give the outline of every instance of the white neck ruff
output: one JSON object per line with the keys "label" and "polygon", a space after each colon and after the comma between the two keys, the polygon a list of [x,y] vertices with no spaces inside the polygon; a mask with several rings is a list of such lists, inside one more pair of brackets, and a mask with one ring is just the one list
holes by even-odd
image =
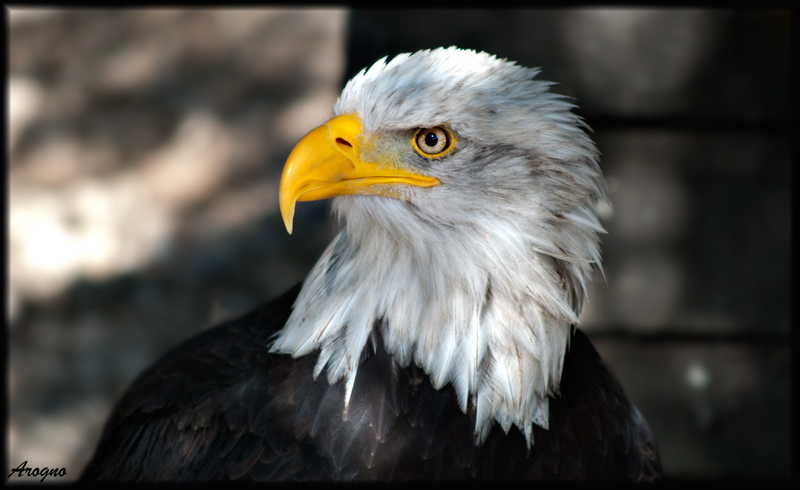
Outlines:
{"label": "white neck ruff", "polygon": [[421,220],[415,210],[400,200],[346,197],[334,201],[338,213],[347,217],[344,228],[330,244],[307,277],[284,329],[278,335],[270,350],[296,357],[319,352],[314,377],[326,370],[329,383],[345,378],[347,406],[366,342],[374,328],[379,328],[386,349],[402,367],[413,361],[424,370],[437,390],[451,382],[464,413],[471,403],[476,412],[475,441],[480,445],[496,420],[506,432],[515,424],[524,432],[529,446],[533,445],[533,424],[549,428],[548,397],[557,393],[571,325],[576,324],[586,280],[598,258],[596,235],[580,233],[569,258],[542,249],[541,227],[525,234],[513,221],[478,221],[464,227],[445,227]]}

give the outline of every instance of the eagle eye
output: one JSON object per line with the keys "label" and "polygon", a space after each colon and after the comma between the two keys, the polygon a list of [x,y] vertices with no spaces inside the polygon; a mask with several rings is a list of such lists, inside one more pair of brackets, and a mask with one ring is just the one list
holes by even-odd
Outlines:
{"label": "eagle eye", "polygon": [[454,147],[455,140],[451,132],[442,126],[438,126],[431,128],[422,128],[418,129],[412,141],[413,148],[421,155],[427,158],[434,158],[442,156],[447,153]]}

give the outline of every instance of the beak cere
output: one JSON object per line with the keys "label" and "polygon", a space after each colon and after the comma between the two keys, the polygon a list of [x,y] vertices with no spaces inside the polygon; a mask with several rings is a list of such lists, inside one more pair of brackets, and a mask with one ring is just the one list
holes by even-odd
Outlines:
{"label": "beak cere", "polygon": [[364,162],[359,157],[358,145],[362,127],[359,119],[354,113],[335,117],[306,134],[291,152],[284,167],[281,179],[279,197],[281,213],[288,232],[292,233],[295,202],[318,200],[337,196],[359,194],[401,198],[400,186],[432,187],[439,184],[438,179],[414,173],[384,162]]}

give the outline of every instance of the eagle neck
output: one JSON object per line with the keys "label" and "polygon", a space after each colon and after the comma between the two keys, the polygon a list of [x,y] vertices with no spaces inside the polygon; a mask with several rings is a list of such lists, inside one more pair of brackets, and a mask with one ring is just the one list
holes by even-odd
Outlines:
{"label": "eagle neck", "polygon": [[[577,321],[575,294],[568,286],[583,287],[582,278],[569,277],[571,268],[552,256],[537,252],[535,245],[524,240],[514,226],[495,223],[490,230],[478,226],[444,227],[413,216],[414,209],[391,199],[392,212],[399,220],[387,219],[387,213],[350,202],[345,226],[325,251],[308,276],[284,330],[277,337],[271,350],[299,356],[318,352],[315,376],[325,372],[330,383],[345,379],[346,407],[370,335],[378,329],[387,351],[402,367],[414,362],[425,371],[436,389],[452,384],[462,411],[475,410],[475,443],[483,442],[495,420],[506,431],[516,424],[526,435],[529,445],[533,445],[533,424],[549,428],[548,397],[557,393],[571,325]],[[418,229],[409,231],[410,222]]]}

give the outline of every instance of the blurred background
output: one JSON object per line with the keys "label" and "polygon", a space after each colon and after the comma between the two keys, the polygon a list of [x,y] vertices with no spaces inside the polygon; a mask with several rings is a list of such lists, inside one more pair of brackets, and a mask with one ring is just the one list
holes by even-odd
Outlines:
{"label": "blurred background", "polygon": [[283,161],[299,137],[332,115],[331,107],[347,78],[382,56],[455,44],[542,68],[541,78],[558,82],[553,90],[575,98],[601,151],[612,204],[600,209],[608,234],[604,237],[605,277],[596,275],[581,324],[650,424],[659,442],[666,477],[676,479],[731,477],[784,478],[790,476],[790,92],[790,11],[686,10],[440,11],[285,10],[58,10],[6,8],[8,32],[8,392],[7,469],[27,460],[29,467],[66,468],[64,481],[76,479],[91,456],[112,406],[138,373],[177,343],[219,321],[244,312],[300,281],[336,231],[325,202],[299,204],[291,237],[279,217],[277,193]]}

